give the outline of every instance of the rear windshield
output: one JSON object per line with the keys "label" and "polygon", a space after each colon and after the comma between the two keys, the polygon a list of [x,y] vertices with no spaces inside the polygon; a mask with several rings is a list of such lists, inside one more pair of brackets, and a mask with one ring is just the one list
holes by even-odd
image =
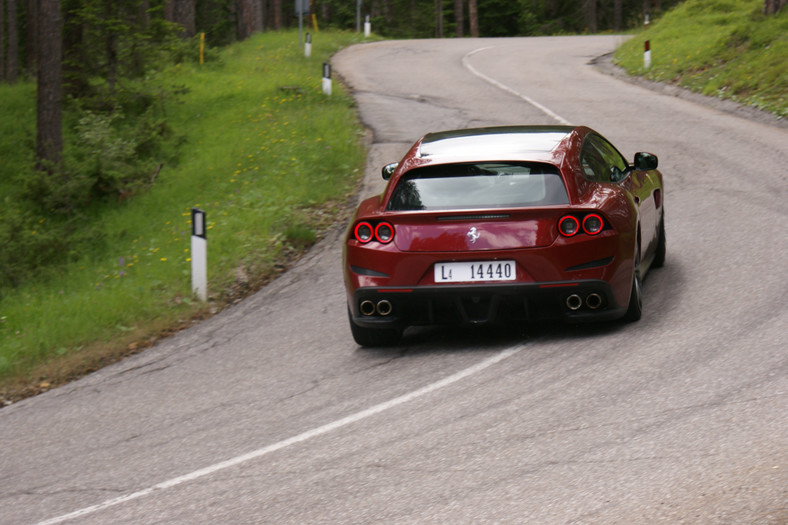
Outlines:
{"label": "rear windshield", "polygon": [[429,166],[412,170],[399,180],[386,209],[395,211],[472,209],[526,207],[568,204],[567,193],[558,170],[554,166],[542,164],[500,163],[482,163]]}

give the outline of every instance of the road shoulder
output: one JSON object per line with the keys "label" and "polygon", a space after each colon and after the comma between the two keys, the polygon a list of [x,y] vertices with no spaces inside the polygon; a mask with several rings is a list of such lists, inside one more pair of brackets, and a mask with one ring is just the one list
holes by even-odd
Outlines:
{"label": "road shoulder", "polygon": [[726,100],[699,94],[678,86],[654,81],[637,76],[628,75],[624,69],[612,63],[613,53],[607,53],[593,59],[588,63],[601,72],[632,84],[637,85],[662,94],[679,98],[710,107],[720,111],[779,128],[788,129],[788,119],[781,118],[773,114],[753,107],[740,104],[730,100]]}

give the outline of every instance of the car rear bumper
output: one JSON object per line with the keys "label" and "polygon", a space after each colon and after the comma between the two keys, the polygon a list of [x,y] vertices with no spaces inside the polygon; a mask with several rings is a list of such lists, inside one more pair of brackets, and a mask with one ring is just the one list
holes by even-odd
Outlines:
{"label": "car rear bumper", "polygon": [[603,280],[580,280],[541,283],[446,285],[411,287],[361,287],[354,292],[350,307],[354,323],[367,328],[405,327],[415,325],[458,324],[480,325],[513,323],[540,320],[565,320],[569,322],[599,321],[617,319],[625,314],[628,305],[618,305],[611,285]]}

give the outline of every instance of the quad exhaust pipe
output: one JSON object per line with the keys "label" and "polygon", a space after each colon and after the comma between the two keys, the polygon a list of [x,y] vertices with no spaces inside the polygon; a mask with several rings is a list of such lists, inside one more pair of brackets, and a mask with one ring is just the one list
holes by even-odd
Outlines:
{"label": "quad exhaust pipe", "polygon": [[595,293],[590,293],[586,298],[586,305],[589,309],[594,310],[598,309],[602,304],[602,298],[599,294]]}
{"label": "quad exhaust pipe", "polygon": [[595,310],[601,307],[603,303],[603,297],[597,293],[591,293],[586,296],[585,301],[583,299],[579,294],[572,294],[567,297],[565,303],[567,308],[572,311],[577,311],[585,304],[586,307],[591,310]]}
{"label": "quad exhaust pipe", "polygon": [[371,316],[377,314],[381,316],[387,316],[391,314],[393,310],[393,306],[391,302],[385,298],[375,303],[371,300],[365,300],[360,303],[359,308],[360,313],[365,316]]}
{"label": "quad exhaust pipe", "polygon": [[377,303],[376,308],[378,314],[382,316],[386,316],[390,315],[393,309],[391,302],[385,299],[383,299]]}
{"label": "quad exhaust pipe", "polygon": [[359,309],[361,314],[365,316],[372,316],[375,312],[375,305],[373,301],[369,300],[365,300],[360,303]]}
{"label": "quad exhaust pipe", "polygon": [[570,310],[575,311],[581,308],[583,304],[582,298],[577,294],[573,294],[568,296],[566,300],[566,305]]}

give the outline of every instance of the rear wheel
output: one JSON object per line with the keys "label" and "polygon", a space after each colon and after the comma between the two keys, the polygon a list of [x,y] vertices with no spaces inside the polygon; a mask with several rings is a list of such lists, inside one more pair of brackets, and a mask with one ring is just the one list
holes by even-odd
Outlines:
{"label": "rear wheel", "polygon": [[633,277],[628,309],[623,318],[624,322],[634,322],[639,320],[642,316],[642,283],[639,266],[640,266],[639,247],[638,249],[638,255],[635,261]]}
{"label": "rear wheel", "polygon": [[350,311],[348,311],[348,316],[351,332],[355,342],[361,346],[371,347],[392,345],[397,343],[401,338],[402,334],[402,330],[397,328],[383,328],[379,329],[363,327],[356,324],[353,320]]}
{"label": "rear wheel", "polygon": [[652,267],[658,268],[663,266],[665,262],[666,252],[666,241],[664,219],[664,211],[663,213],[660,222],[658,234],[658,240],[654,258],[652,263]]}

